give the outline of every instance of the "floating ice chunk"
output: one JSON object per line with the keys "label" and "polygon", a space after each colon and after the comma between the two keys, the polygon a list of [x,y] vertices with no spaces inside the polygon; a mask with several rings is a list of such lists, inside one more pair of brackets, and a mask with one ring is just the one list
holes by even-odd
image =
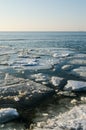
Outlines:
{"label": "floating ice chunk", "polygon": [[14,99],[16,102],[19,101],[19,97],[17,96],[15,96]]}
{"label": "floating ice chunk", "polygon": [[30,56],[28,55],[19,54],[18,57],[21,58],[28,58]]}
{"label": "floating ice chunk", "polygon": [[55,86],[59,86],[61,82],[63,79],[64,78],[58,77],[53,76],[51,79],[51,83]]}
{"label": "floating ice chunk", "polygon": [[83,68],[82,66],[78,68],[72,70],[71,73],[76,75],[79,76],[86,78],[86,67],[84,66]]}
{"label": "floating ice chunk", "polygon": [[29,56],[29,50],[24,50],[24,49],[20,51],[18,55],[19,58],[28,58]]}
{"label": "floating ice chunk", "polygon": [[77,102],[77,100],[76,99],[72,99],[71,102],[71,104],[76,104]]}
{"label": "floating ice chunk", "polygon": [[74,60],[70,60],[69,63],[72,64],[82,65],[86,65],[86,60],[84,59],[72,59]]}
{"label": "floating ice chunk", "polygon": [[17,66],[33,66],[38,65],[38,60],[36,59],[28,59],[24,58],[18,61],[16,61],[14,65]]}
{"label": "floating ice chunk", "polygon": [[84,95],[82,98],[81,96],[81,101],[86,102],[86,97]]}
{"label": "floating ice chunk", "polygon": [[64,70],[68,70],[72,68],[74,66],[70,65],[66,65],[62,66],[63,71]]}
{"label": "floating ice chunk", "polygon": [[41,73],[37,73],[39,74],[35,74],[30,77],[35,78],[35,81],[45,81],[49,79],[49,77],[48,76]]}
{"label": "floating ice chunk", "polygon": [[39,64],[42,66],[48,67],[47,66],[50,68],[52,68],[53,65],[58,64],[59,64],[60,60],[58,59],[50,58],[48,59],[43,59],[39,60]]}
{"label": "floating ice chunk", "polygon": [[35,59],[29,59],[27,65],[33,66],[38,64],[37,60],[38,61],[39,60]]}
{"label": "floating ice chunk", "polygon": [[54,53],[53,56],[54,57],[58,57],[58,53]]}
{"label": "floating ice chunk", "polygon": [[18,118],[19,115],[16,109],[10,108],[3,108],[5,109],[0,109],[0,123],[4,123],[12,120]]}
{"label": "floating ice chunk", "polygon": [[34,58],[30,59],[26,58],[22,58],[14,62],[11,66],[13,66],[13,68],[16,68],[14,69],[18,68],[22,67],[20,68],[25,69],[36,70],[43,69],[48,69],[52,68],[52,64],[54,64],[52,60],[44,59],[40,59],[42,58],[38,59]]}
{"label": "floating ice chunk", "polygon": [[66,57],[70,55],[66,53],[67,54],[61,54],[55,53],[54,52],[53,57]]}
{"label": "floating ice chunk", "polygon": [[66,57],[69,56],[69,53],[64,53],[63,52],[62,57]]}
{"label": "floating ice chunk", "polygon": [[67,85],[65,85],[64,90],[69,91],[86,91],[86,82],[80,81],[68,80],[67,83]]}
{"label": "floating ice chunk", "polygon": [[62,52],[55,52],[53,55],[53,57],[68,57],[70,54],[70,52],[66,52],[62,51],[64,52],[60,51]]}

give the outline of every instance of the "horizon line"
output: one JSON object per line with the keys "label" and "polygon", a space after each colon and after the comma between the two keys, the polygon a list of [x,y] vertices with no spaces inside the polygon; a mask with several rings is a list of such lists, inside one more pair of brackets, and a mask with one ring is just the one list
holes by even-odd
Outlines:
{"label": "horizon line", "polygon": [[4,30],[2,31],[0,31],[1,32],[86,32],[86,30],[80,30],[82,31],[76,30],[72,30],[68,31],[64,30],[60,30],[56,31],[54,30],[48,31],[50,30],[46,30],[38,31],[40,30],[34,31],[36,30],[31,31],[27,30],[16,30],[10,31],[12,30],[5,30],[7,31]]}

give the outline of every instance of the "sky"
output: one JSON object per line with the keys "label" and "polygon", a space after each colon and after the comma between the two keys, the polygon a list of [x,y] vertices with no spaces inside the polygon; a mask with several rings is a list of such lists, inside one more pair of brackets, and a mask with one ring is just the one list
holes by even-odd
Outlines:
{"label": "sky", "polygon": [[0,0],[0,31],[86,31],[86,0]]}

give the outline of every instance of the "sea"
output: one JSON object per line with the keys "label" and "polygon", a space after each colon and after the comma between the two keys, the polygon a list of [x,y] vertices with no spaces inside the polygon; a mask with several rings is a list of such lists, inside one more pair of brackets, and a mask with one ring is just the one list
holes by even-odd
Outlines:
{"label": "sea", "polygon": [[[86,54],[86,32],[0,32],[0,70],[4,72],[4,73],[8,73],[19,76],[23,76],[23,78],[27,78],[28,77],[27,75],[19,74],[20,73],[16,70],[26,71],[25,70],[29,71],[34,70],[38,70],[43,71],[41,70],[48,72],[49,69],[57,65],[61,71],[61,74],[65,75],[64,74],[61,69],[62,66],[67,64],[74,65],[75,68],[81,66],[79,65],[85,66],[85,63],[80,63],[83,62],[85,62]],[[57,73],[57,75],[60,75],[60,73]],[[79,59],[79,61],[76,60]]]}
{"label": "sea", "polygon": [[[66,84],[68,80],[81,81],[81,82],[85,81],[86,83],[86,32],[0,32],[0,87],[6,88],[6,87],[18,84],[18,79],[28,80],[28,79],[35,82],[46,86],[52,88],[53,85],[55,88],[58,83],[57,78],[55,77],[64,78],[66,82]],[[55,107],[55,103],[53,108],[52,106],[52,109],[56,108]],[[15,100],[18,101],[17,97]],[[37,118],[40,119],[39,115]],[[11,127],[15,128],[14,125]],[[0,95],[0,99],[1,101],[1,97]],[[57,109],[58,108],[54,109],[57,110]],[[3,105],[2,108],[4,107]],[[18,126],[19,128],[19,123]],[[2,127],[1,125],[0,128]]]}
{"label": "sea", "polygon": [[86,32],[0,32],[0,46],[10,46],[8,47],[13,46],[11,47],[15,48],[17,47],[18,49],[25,48],[23,49],[30,48],[68,48],[75,49],[77,51],[81,51],[85,53],[86,49]]}

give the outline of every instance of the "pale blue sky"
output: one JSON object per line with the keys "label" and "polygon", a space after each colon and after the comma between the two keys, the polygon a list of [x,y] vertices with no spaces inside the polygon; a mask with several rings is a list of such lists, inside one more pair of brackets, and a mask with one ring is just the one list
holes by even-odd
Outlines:
{"label": "pale blue sky", "polygon": [[86,0],[0,0],[0,31],[86,31]]}

